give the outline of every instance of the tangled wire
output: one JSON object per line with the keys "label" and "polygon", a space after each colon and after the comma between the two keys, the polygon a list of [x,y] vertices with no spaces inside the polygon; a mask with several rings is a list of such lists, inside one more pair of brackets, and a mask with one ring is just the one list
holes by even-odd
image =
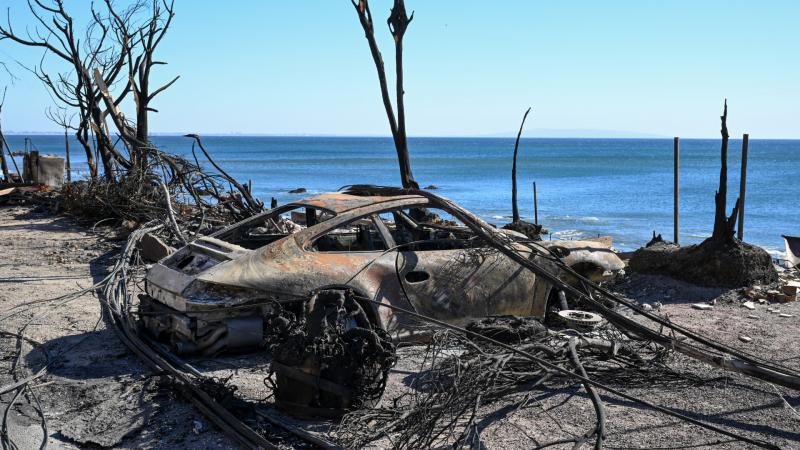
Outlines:
{"label": "tangled wire", "polygon": [[[387,438],[395,449],[428,448],[442,446],[479,448],[480,434],[476,419],[481,408],[517,392],[543,389],[576,380],[564,374],[575,371],[583,376],[601,377],[607,382],[630,384],[659,378],[663,380],[682,377],[665,366],[665,361],[670,352],[646,342],[633,344],[611,327],[589,334],[583,334],[574,330],[549,331],[537,322],[523,327],[515,325],[515,330],[525,329],[525,337],[518,332],[507,334],[515,347],[566,369],[557,371],[485,341],[470,339],[461,334],[445,331],[438,332],[427,347],[422,365],[430,369],[412,381],[411,390],[394,399],[391,406],[353,412],[345,416],[336,432],[340,443],[347,448],[360,448],[381,438]],[[565,443],[581,444],[592,439],[600,446],[605,434],[605,414],[602,400],[592,386],[583,384],[596,412],[596,422],[585,434],[556,442],[537,444],[542,447]],[[507,318],[513,322],[521,319]]]}

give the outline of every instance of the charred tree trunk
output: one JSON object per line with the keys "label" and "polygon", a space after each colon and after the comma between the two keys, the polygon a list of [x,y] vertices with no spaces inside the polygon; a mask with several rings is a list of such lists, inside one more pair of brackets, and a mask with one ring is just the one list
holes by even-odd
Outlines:
{"label": "charred tree trunk", "polygon": [[6,182],[10,181],[8,167],[7,162],[5,157],[4,140],[5,140],[1,130],[0,132],[0,170],[2,170],[3,181]]}
{"label": "charred tree trunk", "polygon": [[70,146],[69,144],[68,129],[65,125],[64,133],[65,149],[66,162],[65,167],[67,182],[71,183],[72,180],[71,173]]}
{"label": "charred tree trunk", "polygon": [[[512,221],[502,228],[522,233],[532,240],[541,240],[542,226],[538,224],[538,204],[534,206],[536,221],[537,223],[529,223],[520,219],[517,195],[518,191],[517,186],[517,164],[519,144],[524,125],[531,108],[529,107],[524,114],[520,126],[516,139],[514,148],[513,159],[512,172],[511,176],[512,180]],[[536,195],[534,182],[534,199]]]}
{"label": "charred tree trunk", "polygon": [[6,138],[3,134],[3,130],[0,130],[0,165],[2,165],[3,173],[3,181],[7,183],[10,181],[8,175],[8,163],[6,160],[6,153],[3,147],[5,144]]}
{"label": "charred tree trunk", "polygon": [[517,188],[517,164],[518,150],[521,134],[527,117],[531,109],[530,106],[524,114],[516,139],[513,156],[512,175],[512,221],[516,223],[520,221],[519,211],[518,211]]}
{"label": "charred tree trunk", "polygon": [[[5,156],[5,150],[4,148],[5,140],[4,136],[2,132],[2,127],[0,127],[0,170],[2,171],[3,181],[6,182],[10,181],[8,167],[7,162]],[[6,90],[4,89],[2,100],[0,100],[0,115],[2,112],[2,108],[4,103]]]}
{"label": "charred tree trunk", "polygon": [[83,148],[85,152],[90,178],[94,181],[98,176],[98,172],[93,150],[91,146],[88,128],[84,125],[79,125],[78,129],[75,134],[76,138]]}
{"label": "charred tree trunk", "polygon": [[92,124],[95,128],[95,136],[97,149],[103,166],[104,178],[111,181],[114,177],[115,167],[114,160],[110,151],[112,144],[102,127],[103,122],[100,110],[94,107],[91,114],[92,118]]}
{"label": "charred tree trunk", "polygon": [[389,92],[384,63],[374,35],[374,24],[369,5],[367,0],[351,1],[358,14],[360,22],[364,31],[377,72],[383,101],[390,127],[398,158],[402,187],[407,188],[419,189],[418,184],[413,176],[408,149],[405,122],[402,54],[403,50],[402,39],[409,24],[413,19],[413,13],[408,17],[403,0],[396,0],[387,21],[395,43],[396,79],[397,115],[395,115]]}
{"label": "charred tree trunk", "polygon": [[727,102],[725,99],[723,115],[721,117],[721,133],[722,137],[721,152],[721,164],[719,182],[719,188],[715,196],[715,203],[716,205],[714,226],[711,240],[720,243],[725,243],[733,241],[736,222],[738,216],[739,200],[737,200],[732,213],[730,217],[727,216],[727,208],[726,204],[727,190],[727,152],[729,136],[727,125]]}
{"label": "charred tree trunk", "polygon": [[[167,83],[154,89],[150,84],[150,75],[154,66],[167,64],[154,59],[157,48],[170,27],[174,14],[174,1],[165,1],[161,4],[153,3],[151,15],[146,26],[139,30],[140,43],[136,47],[140,54],[129,62],[129,77],[136,108],[136,116],[135,139],[132,145],[133,153],[131,157],[134,166],[143,167],[146,162],[147,148],[150,144],[149,135],[149,113],[158,111],[150,106],[155,97],[173,85],[181,77],[177,76]],[[127,27],[124,20],[117,18],[119,29],[127,31]],[[128,40],[135,41],[137,36],[125,36]]]}
{"label": "charred tree trunk", "polygon": [[404,104],[403,37],[408,26],[413,18],[413,13],[408,17],[403,0],[395,0],[388,22],[395,44],[396,77],[397,123],[397,134],[395,142],[401,173],[401,179],[403,187],[416,189],[420,188],[413,177],[407,143]]}

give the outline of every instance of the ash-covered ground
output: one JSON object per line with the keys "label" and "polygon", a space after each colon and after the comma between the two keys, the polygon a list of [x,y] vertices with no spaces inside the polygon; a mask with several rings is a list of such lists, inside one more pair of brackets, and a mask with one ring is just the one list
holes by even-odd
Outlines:
{"label": "ash-covered ground", "polygon": [[[0,209],[0,330],[8,333],[0,336],[0,384],[7,385],[37,372],[47,361],[41,348],[26,341],[19,348],[14,332],[43,345],[50,360],[48,372],[31,383],[31,389],[17,398],[8,413],[8,437],[19,449],[38,449],[43,435],[41,414],[46,419],[48,448],[230,448],[235,446],[158,375],[147,370],[102,321],[98,299],[90,293],[68,301],[35,303],[90,287],[104,277],[120,244],[116,230],[99,228],[93,232],[61,217],[40,213],[27,206],[6,206]],[[800,396],[795,392],[737,374],[725,372],[680,355],[672,355],[668,366],[684,377],[654,378],[613,385],[625,392],[739,433],[787,448],[800,448]],[[743,307],[744,291],[700,288],[661,277],[628,275],[611,286],[626,297],[649,305],[675,322],[745,351],[800,370],[800,307],[795,303],[774,305],[756,303],[754,311]],[[527,449],[556,439],[583,434],[594,421],[594,412],[581,385],[567,382],[546,388],[509,394],[503,401],[483,406],[478,421],[484,448]],[[608,416],[606,448],[746,448],[741,443],[601,392]],[[189,360],[198,370],[236,385],[239,398],[271,407],[272,400],[264,379],[270,370],[268,355],[231,355],[213,360]],[[412,389],[412,381],[424,367],[422,346],[402,347],[381,404],[388,407],[397,396]],[[324,434],[332,427],[332,423],[289,420],[296,425]],[[715,302],[712,310],[696,310],[692,303]],[[12,402],[12,392],[0,396],[4,408]],[[288,449],[297,442],[287,439],[278,442]],[[385,440],[374,442],[375,449],[389,445]]]}

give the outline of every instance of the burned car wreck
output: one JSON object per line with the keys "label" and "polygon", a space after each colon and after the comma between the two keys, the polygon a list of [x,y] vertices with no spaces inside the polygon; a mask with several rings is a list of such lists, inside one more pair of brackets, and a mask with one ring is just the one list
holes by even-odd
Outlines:
{"label": "burned car wreck", "polygon": [[[279,304],[299,311],[312,294],[329,287],[349,288],[357,297],[414,311],[450,323],[463,324],[473,319],[496,315],[546,317],[549,308],[560,301],[552,285],[484,243],[474,229],[464,225],[462,209],[433,204],[423,195],[411,195],[399,189],[354,187],[346,191],[323,194],[274,208],[194,241],[150,267],[146,277],[146,295],[141,296],[142,321],[149,333],[169,342],[178,354],[212,354],[258,347],[264,338],[265,317]],[[535,244],[546,248],[579,273],[589,276],[618,271],[625,265],[608,247],[593,241],[543,241]],[[372,326],[386,331],[396,340],[411,340],[425,334],[425,330],[391,309],[364,302],[358,304]],[[549,263],[546,257],[519,243],[518,250],[546,267]],[[523,243],[527,238],[518,233],[502,231],[512,241]],[[570,282],[569,275],[563,274],[564,281]],[[552,263],[553,273],[560,273]]]}

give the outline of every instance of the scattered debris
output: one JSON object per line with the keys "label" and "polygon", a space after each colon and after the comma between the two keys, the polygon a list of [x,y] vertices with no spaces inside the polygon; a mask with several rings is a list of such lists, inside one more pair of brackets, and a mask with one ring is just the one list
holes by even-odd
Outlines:
{"label": "scattered debris", "polygon": [[199,420],[194,420],[193,423],[192,430],[194,434],[198,434],[202,433],[205,429],[203,422]]}
{"label": "scattered debris", "polygon": [[743,303],[742,306],[743,307],[750,310],[755,310],[755,306],[753,302],[751,301],[747,301]]}
{"label": "scattered debris", "polygon": [[470,322],[466,327],[467,330],[506,343],[519,343],[543,335],[547,333],[547,329],[542,322],[529,317],[527,318],[522,318],[514,316],[491,316],[486,318]]}
{"label": "scattered debris", "polygon": [[[624,338],[609,328],[591,335],[572,332],[551,332],[533,334],[512,346],[498,345],[496,341],[445,331],[436,333],[426,350],[425,360],[435,362],[424,378],[417,380],[414,391],[395,399],[396,406],[350,412],[336,429],[336,435],[346,448],[362,448],[387,434],[392,435],[392,449],[434,448],[444,446],[460,447],[472,442],[480,442],[480,431],[476,423],[478,410],[483,406],[497,401],[509,392],[524,386],[528,389],[556,385],[574,373],[601,378],[605,381],[624,380],[634,382],[658,375],[664,382],[673,376],[663,363],[670,352],[656,350],[652,347],[618,340]],[[594,406],[597,416],[596,423],[589,425],[586,433],[564,443],[573,444],[591,439],[601,443],[606,430],[604,404],[591,384],[583,383],[589,395],[585,398]],[[544,365],[524,355],[529,354],[548,362]],[[449,356],[455,348],[461,350],[457,357]],[[476,329],[472,324],[467,328]]]}
{"label": "scattered debris", "polygon": [[713,309],[713,306],[709,304],[705,303],[694,303],[696,304],[692,304],[692,308],[700,310],[709,310]]}
{"label": "scattered debris", "polygon": [[755,300],[764,300],[767,298],[767,294],[762,290],[761,286],[755,285],[757,286],[748,287],[744,289],[744,294],[749,298]]}
{"label": "scattered debris", "polygon": [[162,241],[158,236],[149,233],[144,235],[139,244],[139,248],[140,254],[145,261],[156,262],[175,252],[175,249]]}
{"label": "scattered debris", "polygon": [[796,301],[798,296],[800,296],[800,281],[788,281],[782,288],[782,292],[786,297],[786,301]]}
{"label": "scattered debris", "polygon": [[752,338],[749,337],[745,335],[740,335],[738,338],[741,342],[748,343],[752,341]]}
{"label": "scattered debris", "polygon": [[598,314],[586,311],[572,310],[562,310],[558,312],[559,318],[568,325],[581,329],[591,329],[602,323],[602,317]]}

